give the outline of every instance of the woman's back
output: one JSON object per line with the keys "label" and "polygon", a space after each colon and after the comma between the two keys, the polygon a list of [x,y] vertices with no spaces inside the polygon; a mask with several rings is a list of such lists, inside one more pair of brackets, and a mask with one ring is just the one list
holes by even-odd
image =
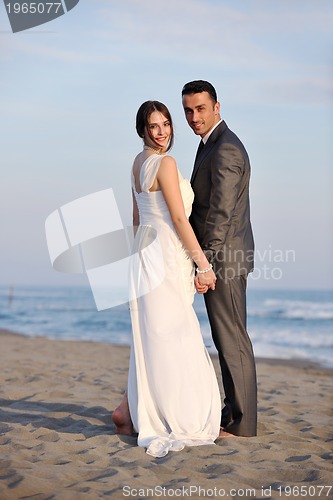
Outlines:
{"label": "woman's back", "polygon": [[[132,172],[132,186],[139,212],[141,225],[164,223],[173,225],[170,214],[161,189],[154,190],[154,186],[158,185],[156,182],[156,176],[161,162],[165,156],[156,153],[149,156],[142,162],[135,163]],[[190,216],[194,195],[188,180],[183,178],[178,170],[180,188],[186,215]]]}

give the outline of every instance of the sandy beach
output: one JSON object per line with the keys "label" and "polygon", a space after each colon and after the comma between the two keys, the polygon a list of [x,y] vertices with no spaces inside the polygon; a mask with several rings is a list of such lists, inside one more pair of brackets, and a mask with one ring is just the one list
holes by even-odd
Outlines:
{"label": "sandy beach", "polygon": [[[333,372],[310,363],[261,359],[257,360],[259,415],[258,437],[252,438],[224,438],[217,440],[216,445],[188,448],[180,452],[171,452],[164,458],[156,459],[147,455],[142,448],[137,447],[135,437],[117,437],[111,418],[112,412],[119,403],[126,385],[130,348],[90,342],[55,341],[40,337],[31,338],[1,330],[0,334],[1,350],[0,441],[0,499],[71,500],[109,498],[168,498],[173,497],[208,498],[333,498]],[[218,369],[217,359],[213,359],[214,365]]]}

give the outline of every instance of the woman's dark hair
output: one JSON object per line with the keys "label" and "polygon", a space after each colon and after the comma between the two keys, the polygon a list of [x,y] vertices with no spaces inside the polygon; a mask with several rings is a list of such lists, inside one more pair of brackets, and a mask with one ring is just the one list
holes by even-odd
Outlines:
{"label": "woman's dark hair", "polygon": [[160,148],[160,146],[153,138],[150,131],[149,126],[149,119],[152,113],[155,111],[159,112],[164,115],[166,119],[170,122],[171,132],[169,142],[167,147],[167,151],[171,150],[174,140],[174,135],[172,119],[169,111],[167,107],[162,103],[158,101],[147,101],[142,104],[138,110],[136,117],[136,129],[139,136],[144,140],[144,136],[145,130],[153,142]]}
{"label": "woman's dark hair", "polygon": [[212,84],[206,81],[200,80],[196,80],[185,84],[182,90],[182,96],[187,95],[189,95],[197,93],[208,92],[214,104],[215,105],[217,101],[217,94],[215,89]]}

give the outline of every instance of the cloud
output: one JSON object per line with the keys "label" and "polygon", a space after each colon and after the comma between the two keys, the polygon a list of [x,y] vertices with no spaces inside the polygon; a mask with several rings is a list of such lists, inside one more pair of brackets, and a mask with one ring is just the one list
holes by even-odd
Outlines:
{"label": "cloud", "polygon": [[68,37],[60,37],[55,34],[45,33],[44,37],[34,38],[34,40],[27,40],[27,38],[18,38],[10,40],[6,51],[2,53],[1,59],[5,61],[10,61],[22,55],[29,55],[45,59],[49,59],[61,61],[67,63],[94,64],[102,64],[106,62],[116,62],[120,60],[117,55],[113,53],[98,51],[86,44],[80,46],[75,50],[72,46],[72,40]]}
{"label": "cloud", "polygon": [[[249,11],[238,7],[229,7],[228,2],[214,3],[205,0],[170,0],[162,5],[148,0],[125,0],[115,5],[109,2],[100,7],[100,17],[104,19],[108,26],[102,35],[104,39],[116,44],[134,54],[140,53],[143,60],[149,59],[151,63],[158,62],[167,55],[170,59],[182,61],[195,61],[203,64],[207,61],[234,67],[242,65],[246,68],[274,67],[275,64],[295,64],[293,55],[305,44],[313,44],[312,35],[318,35],[318,41],[324,43],[323,35],[332,40],[331,28],[333,20],[333,10],[327,2],[321,1],[319,10],[318,4],[312,4],[305,1],[289,3],[283,0],[277,5],[271,2],[252,2]],[[286,44],[288,49],[285,54]]]}
{"label": "cloud", "polygon": [[[216,2],[209,0],[169,0],[163,4],[149,0],[124,0],[120,2],[113,0],[95,0],[93,6],[84,4],[66,22],[71,31],[45,36],[42,44],[39,37],[27,41],[27,37],[12,38],[8,47],[1,57],[5,58],[19,53],[71,63],[121,66],[133,62],[159,67],[164,64],[194,64],[200,67],[218,67],[226,71],[255,73],[265,71],[294,70],[309,60],[317,67],[322,58],[326,58],[323,64],[328,65],[326,47],[333,45],[332,37],[333,11],[330,1],[322,0],[316,4],[307,0],[300,0],[272,2],[253,1],[246,7],[230,1]],[[315,53],[313,47],[319,47]]]}
{"label": "cloud", "polygon": [[258,83],[258,88],[262,97],[271,99],[272,95],[275,95],[275,100],[279,102],[289,103],[320,104],[329,104],[333,105],[333,82],[329,79],[322,79],[315,77],[304,78],[286,79],[267,81],[262,81]]}

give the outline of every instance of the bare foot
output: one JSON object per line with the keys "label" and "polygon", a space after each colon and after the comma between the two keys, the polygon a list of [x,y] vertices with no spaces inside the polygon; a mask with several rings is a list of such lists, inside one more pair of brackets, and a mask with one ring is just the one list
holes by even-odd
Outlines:
{"label": "bare foot", "polygon": [[134,433],[134,430],[130,415],[128,403],[127,396],[125,395],[120,405],[113,411],[112,415],[112,419],[116,427],[116,434],[131,435]]}
{"label": "bare foot", "polygon": [[228,437],[239,438],[243,436],[239,436],[226,432],[221,426],[219,434],[219,438],[230,438]]}

